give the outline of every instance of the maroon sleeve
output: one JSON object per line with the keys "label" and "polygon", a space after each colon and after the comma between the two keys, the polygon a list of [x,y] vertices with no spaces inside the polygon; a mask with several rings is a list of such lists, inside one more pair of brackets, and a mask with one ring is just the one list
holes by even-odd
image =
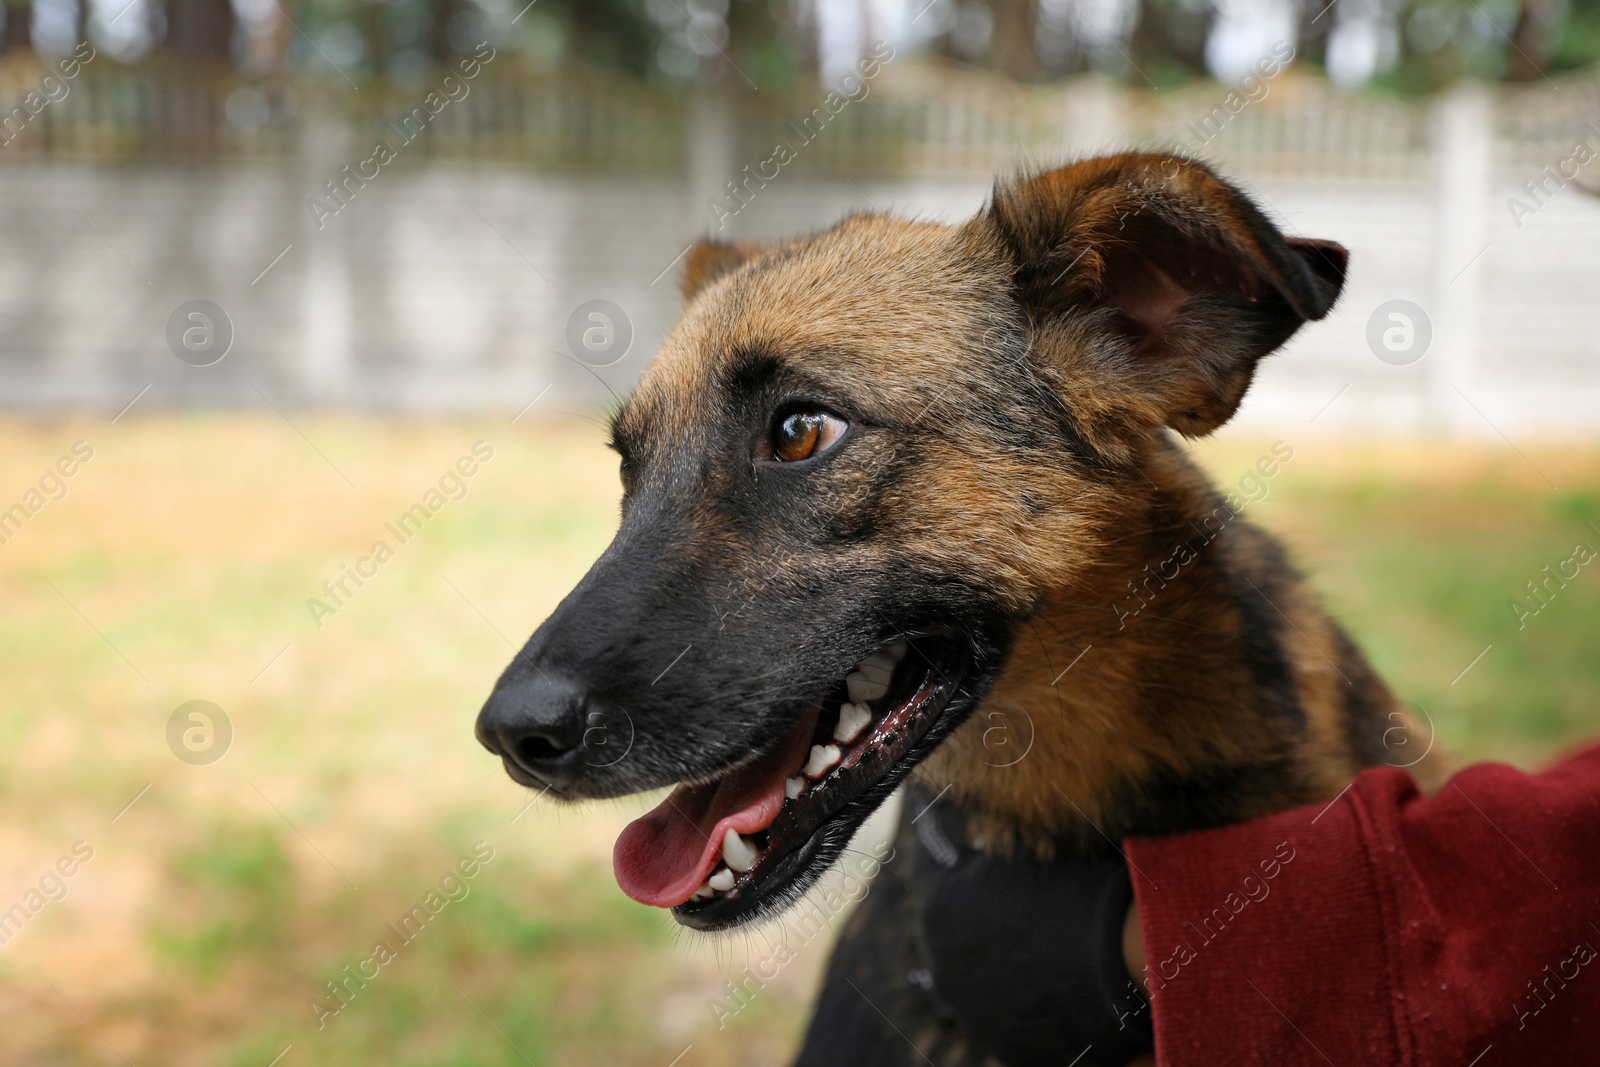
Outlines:
{"label": "maroon sleeve", "polygon": [[1163,1067],[1246,1063],[1444,1065],[1600,1065],[1600,750],[1597,746],[1534,776],[1497,763],[1468,767],[1432,796],[1423,796],[1406,772],[1389,768],[1365,771],[1334,801],[1211,831],[1125,842],[1145,949],[1158,1063]]}

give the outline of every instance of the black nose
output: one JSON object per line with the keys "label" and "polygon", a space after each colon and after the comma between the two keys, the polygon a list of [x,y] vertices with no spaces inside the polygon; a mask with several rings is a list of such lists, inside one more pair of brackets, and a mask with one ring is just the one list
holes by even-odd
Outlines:
{"label": "black nose", "polygon": [[542,673],[497,687],[481,710],[476,723],[476,737],[491,752],[547,784],[557,781],[582,753],[585,730],[585,697],[581,686],[558,674]]}

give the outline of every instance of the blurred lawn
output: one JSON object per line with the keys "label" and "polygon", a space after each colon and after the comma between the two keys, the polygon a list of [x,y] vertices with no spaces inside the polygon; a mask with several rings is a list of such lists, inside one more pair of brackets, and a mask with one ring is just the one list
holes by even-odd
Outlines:
{"label": "blurred lawn", "polygon": [[[665,1064],[698,1065],[784,1063],[827,949],[814,941],[723,1030],[707,1002],[768,948],[761,931],[715,941],[689,937],[618,892],[608,870],[612,838],[645,799],[570,811],[532,805],[471,738],[471,720],[499,669],[604,545],[615,517],[616,466],[593,422],[382,421],[294,414],[297,431],[275,415],[127,417],[117,423],[0,421],[0,511],[12,505],[80,438],[95,455],[0,553],[0,913],[13,905],[80,839],[95,855],[0,951],[0,1061],[7,1063],[267,1066],[330,1065]],[[1588,567],[1520,632],[1508,601],[1581,540],[1599,549],[1600,447],[1524,449],[1537,470],[1513,451],[1477,445],[1360,445],[1308,438],[1246,514],[1286,536],[1309,575],[1403,697],[1426,709],[1455,753],[1532,764],[1600,730],[1600,566]],[[319,630],[305,602],[358,557],[478,439],[494,447],[494,459]],[[495,857],[320,1030],[314,998],[330,1004],[324,984],[372,955],[375,943],[481,840]],[[167,717],[191,698],[220,704],[236,730],[230,751],[214,765],[187,766],[166,748]],[[1234,483],[1271,442],[1229,438],[1197,449],[1222,482]]]}

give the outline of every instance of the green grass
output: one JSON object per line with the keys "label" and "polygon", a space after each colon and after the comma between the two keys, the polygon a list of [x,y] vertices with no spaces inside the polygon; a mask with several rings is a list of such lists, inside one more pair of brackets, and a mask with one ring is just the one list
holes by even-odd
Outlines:
{"label": "green grass", "polygon": [[[1286,537],[1302,567],[1399,696],[1428,712],[1445,747],[1462,757],[1533,764],[1600,732],[1600,559],[1576,567],[1577,576],[1546,593],[1544,607],[1526,593],[1526,583],[1545,579],[1541,569],[1569,559],[1579,544],[1600,553],[1600,469],[1595,448],[1555,449],[1532,457],[1537,468],[1513,452],[1412,445],[1358,449],[1314,441],[1300,444],[1254,517]],[[1245,466],[1244,449],[1231,445],[1205,451],[1220,475],[1231,462]],[[1538,613],[1529,617],[1512,609],[1518,599]]]}
{"label": "green grass", "polygon": [[[608,868],[611,842],[640,799],[576,811],[531,807],[471,738],[471,720],[499,669],[604,546],[615,518],[616,470],[594,425],[490,421],[389,422],[297,416],[319,453],[275,416],[180,416],[102,423],[0,421],[0,510],[81,437],[97,451],[56,501],[0,551],[0,806],[0,911],[9,906],[79,839],[96,851],[55,900],[0,950],[0,1062],[265,1066],[292,1044],[279,1066],[610,1064],[662,1067],[692,1044],[681,1066],[785,1063],[827,950],[819,938],[723,1030],[708,1007],[725,980],[767,950],[760,933],[713,942],[688,938],[617,891]],[[1586,567],[1520,630],[1509,601],[1581,539],[1600,549],[1600,447],[1527,450],[1538,471],[1511,451],[1408,443],[1366,446],[1305,440],[1247,515],[1285,536],[1305,570],[1401,695],[1429,712],[1443,743],[1462,756],[1534,764],[1600,730],[1600,560]],[[479,438],[496,450],[467,488],[319,628],[305,604]],[[319,1029],[329,981],[340,980],[482,840],[495,857]],[[197,697],[220,704],[236,730],[231,750],[210,766],[181,763],[166,747],[167,716]],[[1268,443],[1233,438],[1199,450],[1221,480],[1236,480]]]}

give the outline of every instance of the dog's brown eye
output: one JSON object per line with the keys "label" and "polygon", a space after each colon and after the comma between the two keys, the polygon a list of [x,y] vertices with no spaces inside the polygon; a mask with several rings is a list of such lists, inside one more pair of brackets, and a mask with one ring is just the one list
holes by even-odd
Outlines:
{"label": "dog's brown eye", "polygon": [[619,475],[623,491],[626,494],[632,491],[634,480],[634,475],[631,467],[628,462],[624,460],[619,465]]}
{"label": "dog's brown eye", "polygon": [[845,423],[836,417],[819,411],[802,411],[790,414],[780,420],[774,431],[772,444],[774,457],[783,462],[797,462],[821,453],[838,440],[845,428]]}

